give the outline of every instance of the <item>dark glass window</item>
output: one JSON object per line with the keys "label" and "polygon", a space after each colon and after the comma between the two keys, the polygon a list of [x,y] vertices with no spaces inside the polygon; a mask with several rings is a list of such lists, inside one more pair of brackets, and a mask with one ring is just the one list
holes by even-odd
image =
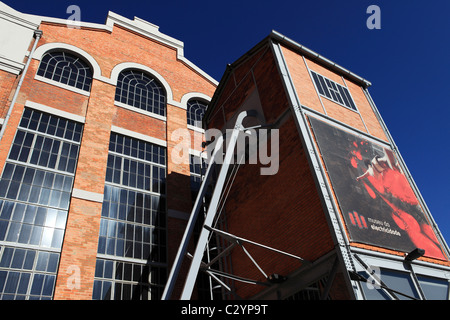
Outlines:
{"label": "dark glass window", "polygon": [[337,83],[331,80],[326,78],[319,74],[315,72],[311,71],[311,74],[318,91],[320,95],[321,95],[335,102],[354,110],[357,110],[356,106],[352,98],[348,89]]}
{"label": "dark glass window", "polygon": [[377,276],[382,281],[384,286],[383,288],[374,283],[372,279],[368,277],[367,272],[360,273],[364,278],[368,279],[368,282],[361,282],[361,285],[367,300],[387,300],[394,299],[405,300],[420,299],[419,294],[412,278],[409,273],[390,269],[380,269],[381,273]]}
{"label": "dark glass window", "polygon": [[423,276],[418,276],[418,280],[426,299],[429,300],[449,300],[449,283],[447,279],[440,279],[431,277]]}
{"label": "dark glass window", "polygon": [[129,69],[122,71],[119,75],[116,89],[115,100],[116,101],[123,103],[129,106],[135,107],[162,116],[166,116],[166,95],[165,91],[160,83],[152,77],[142,71]]}
{"label": "dark glass window", "polygon": [[[8,245],[0,245],[0,299],[52,299],[60,251],[62,246],[72,188],[82,131],[82,124],[30,109],[25,109],[0,180],[0,241]],[[29,246],[34,249],[22,249],[23,246]]]}
{"label": "dark glass window", "polygon": [[96,266],[93,295],[93,300],[146,300],[159,299],[161,288],[166,284],[166,269],[163,267],[144,264],[117,261],[101,259],[97,259]]}
{"label": "dark glass window", "polygon": [[410,296],[411,297],[419,299],[418,293],[412,279],[409,273],[386,269],[381,269],[381,273],[380,278],[385,284],[389,288],[397,291],[403,294],[394,293],[398,299],[403,300],[411,300]]}
{"label": "dark glass window", "polygon": [[59,253],[48,252],[28,249],[8,247],[4,247],[0,251],[0,299],[5,300],[50,300],[53,294],[56,277],[56,273],[59,261]]}
{"label": "dark glass window", "polygon": [[196,126],[197,127],[202,128],[202,120],[207,107],[207,105],[201,101],[197,100],[189,100],[187,104],[187,121],[188,125]]}
{"label": "dark glass window", "polygon": [[90,91],[92,82],[92,71],[88,64],[84,60],[77,56],[63,51],[59,51],[55,52],[49,52],[44,55],[38,69],[37,75],[59,82],[66,85],[74,87],[86,91]]}
{"label": "dark glass window", "polygon": [[[122,300],[135,299],[159,299],[162,293],[167,260],[165,184],[166,174],[166,148],[157,145],[118,134],[112,132],[110,140],[99,236],[98,253],[103,257],[97,259],[93,298],[105,300],[112,299]],[[149,281],[149,274],[155,277],[155,282]],[[129,259],[134,259],[135,263],[129,263]],[[104,255],[108,256],[108,260],[103,259]]]}
{"label": "dark glass window", "polygon": [[202,181],[202,177],[203,177],[206,171],[206,163],[204,159],[200,157],[192,155],[190,155],[190,174],[191,196],[193,202],[194,202],[200,189]]}

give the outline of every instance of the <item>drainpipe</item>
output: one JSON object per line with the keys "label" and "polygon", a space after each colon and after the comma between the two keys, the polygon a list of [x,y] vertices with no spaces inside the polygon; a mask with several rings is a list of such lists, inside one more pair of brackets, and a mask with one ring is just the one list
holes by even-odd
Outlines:
{"label": "drainpipe", "polygon": [[35,41],[33,45],[32,49],[30,53],[25,66],[23,70],[18,84],[15,93],[11,102],[6,116],[1,128],[0,133],[0,143],[2,139],[7,125],[7,124],[12,112],[12,110],[15,104],[21,87],[32,59],[32,57],[37,46],[39,40],[42,36],[43,32],[40,30],[35,30],[34,33]]}

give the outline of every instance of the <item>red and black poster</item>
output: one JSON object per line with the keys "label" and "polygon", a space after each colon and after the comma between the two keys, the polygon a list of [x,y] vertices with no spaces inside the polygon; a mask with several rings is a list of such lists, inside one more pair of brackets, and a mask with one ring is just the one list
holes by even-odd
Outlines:
{"label": "red and black poster", "polygon": [[350,239],[352,241],[405,252],[409,252],[416,248],[425,249],[425,257],[447,260],[441,246],[424,213],[419,202],[397,160],[393,152],[381,144],[374,143],[361,136],[345,131],[311,117],[310,122],[322,157],[324,162],[348,230]]}

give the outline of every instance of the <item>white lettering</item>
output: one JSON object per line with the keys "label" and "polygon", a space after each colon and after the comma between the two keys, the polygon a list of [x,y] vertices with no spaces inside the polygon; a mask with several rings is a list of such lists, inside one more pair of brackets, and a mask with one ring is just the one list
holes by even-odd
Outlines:
{"label": "white lettering", "polygon": [[67,22],[67,27],[69,28],[73,28],[80,29],[81,25],[81,10],[79,6],[75,5],[71,5],[67,8],[66,12],[67,14],[71,14],[72,12],[72,15],[68,17]]}
{"label": "white lettering", "polygon": [[215,307],[200,307],[192,306],[189,303],[187,307],[182,307],[181,314],[184,315],[207,315],[210,317],[212,317],[213,316],[215,311]]}
{"label": "white lettering", "polygon": [[73,289],[80,289],[80,269],[79,267],[75,265],[72,265],[68,267],[67,272],[68,274],[72,274],[67,278],[67,288],[72,290]]}
{"label": "white lettering", "polygon": [[373,29],[381,29],[381,11],[379,6],[375,5],[371,5],[367,8],[366,13],[372,15],[368,17],[366,24],[368,29],[372,30]]}

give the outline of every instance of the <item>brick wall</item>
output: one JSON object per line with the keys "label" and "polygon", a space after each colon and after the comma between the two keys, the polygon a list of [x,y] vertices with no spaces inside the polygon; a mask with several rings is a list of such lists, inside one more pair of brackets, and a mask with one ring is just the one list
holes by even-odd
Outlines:
{"label": "brick wall", "polygon": [[0,71],[0,118],[5,118],[6,116],[9,105],[14,93],[12,89],[13,89],[18,78],[17,76],[8,72],[1,70]]}
{"label": "brick wall", "polygon": [[[279,157],[280,161],[278,174],[265,176],[260,174],[261,165],[247,164],[241,166],[228,196],[223,214],[226,216],[226,231],[240,237],[296,255],[308,260],[313,261],[334,248],[332,239],[306,155],[301,142],[294,119],[291,114],[279,130]],[[237,67],[222,90],[223,94],[217,97],[217,109],[224,108],[223,113],[215,109],[210,119],[210,125],[220,124],[224,114],[227,122],[255,89],[258,92],[261,104],[267,123],[273,123],[289,106],[285,92],[272,52],[263,47],[246,61]],[[288,275],[303,265],[299,260],[252,245],[244,245],[267,275],[275,273]],[[234,275],[260,281],[267,281],[240,247],[236,247],[231,253],[230,258]],[[259,292],[264,287],[235,282],[236,293],[241,297],[248,298]]]}
{"label": "brick wall", "polygon": [[[337,74],[309,59],[283,46],[282,51],[299,98],[301,104],[314,110],[353,127],[359,130],[370,134],[387,142],[387,139],[380,124],[365,95],[362,88],[348,79]],[[325,98],[320,98],[316,92],[314,85],[309,74],[308,68],[344,86],[347,86],[354,101],[358,109],[359,113],[341,106]]]}

